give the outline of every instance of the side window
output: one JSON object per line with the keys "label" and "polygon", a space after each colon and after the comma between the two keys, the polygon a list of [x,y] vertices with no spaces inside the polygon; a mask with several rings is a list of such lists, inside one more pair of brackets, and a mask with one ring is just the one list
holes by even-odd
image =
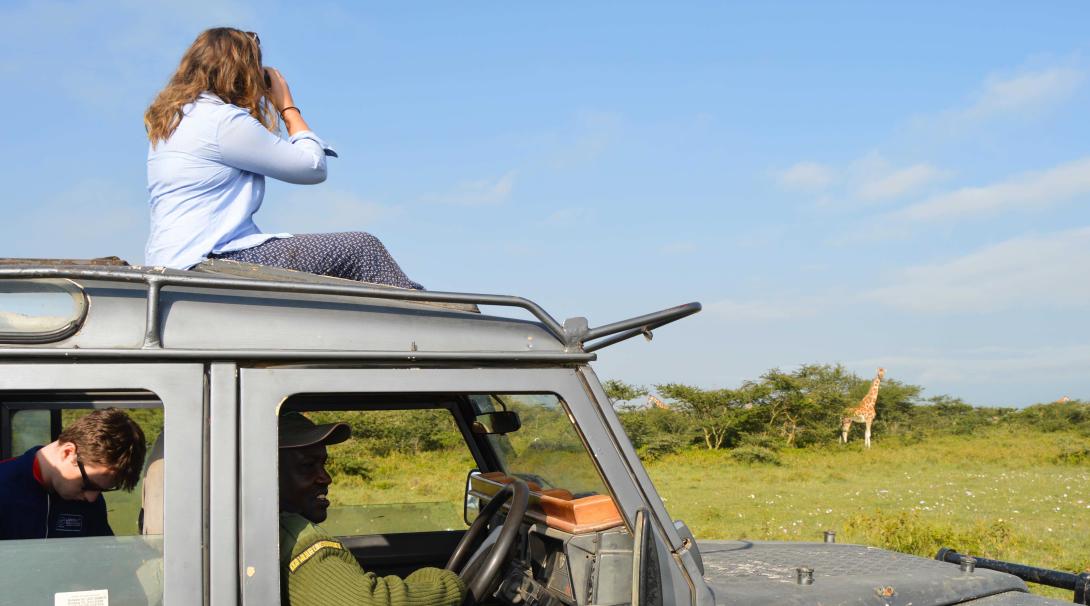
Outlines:
{"label": "side window", "polygon": [[11,425],[12,429],[11,442],[11,455],[16,456],[25,452],[36,445],[44,444],[52,441],[51,430],[51,412],[47,410],[13,410],[11,416]]}
{"label": "side window", "polygon": [[[162,404],[151,393],[128,394],[115,402],[108,399],[118,394],[0,394],[0,406],[7,413],[0,416],[0,431],[12,457],[0,464],[0,515],[0,567],[5,603],[100,603],[119,603],[130,604],[161,604],[163,590],[162,473],[154,483],[147,479],[151,453],[163,430]],[[148,456],[141,470],[139,482],[132,491],[119,490],[100,492],[101,503],[85,486],[100,477],[94,466],[85,466],[86,481],[75,465],[59,465],[43,471],[43,462],[32,449],[53,443],[62,430],[98,408],[120,408],[143,429]],[[34,460],[38,459],[38,477],[53,479],[49,489],[34,481]],[[159,512],[156,527],[140,521],[152,510]],[[159,494],[159,506],[151,502],[150,494]],[[42,570],[64,571],[46,575],[40,574]]]}
{"label": "side window", "polygon": [[501,466],[506,473],[520,477],[546,490],[558,490],[568,493],[573,498],[608,494],[596,469],[561,400],[553,394],[494,394],[489,396],[475,396],[471,399],[479,412],[488,412],[500,409],[510,410],[518,414],[521,426],[519,430],[502,434],[488,434],[488,439],[500,459]]}
{"label": "side window", "polygon": [[329,489],[330,508],[323,528],[337,536],[420,532],[464,529],[463,512],[465,476],[476,465],[451,412],[446,409],[415,409],[325,412],[312,412],[307,415],[317,423],[344,422],[352,428],[352,439],[329,447],[327,469],[333,482]]}

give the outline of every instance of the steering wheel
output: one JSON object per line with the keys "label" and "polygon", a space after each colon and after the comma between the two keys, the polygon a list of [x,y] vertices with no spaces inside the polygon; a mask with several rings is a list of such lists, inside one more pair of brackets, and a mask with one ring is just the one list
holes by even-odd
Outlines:
{"label": "steering wheel", "polygon": [[[506,485],[493,497],[481,512],[459,542],[446,565],[445,569],[458,573],[466,584],[474,601],[479,602],[488,597],[498,584],[500,571],[514,544],[520,526],[529,503],[529,488],[525,482],[517,478],[512,478],[512,482]],[[505,521],[495,542],[482,565],[473,567],[475,574],[466,565],[471,557],[479,548],[489,533],[489,523],[498,511],[510,499],[511,504]],[[472,581],[466,576],[473,576]]]}

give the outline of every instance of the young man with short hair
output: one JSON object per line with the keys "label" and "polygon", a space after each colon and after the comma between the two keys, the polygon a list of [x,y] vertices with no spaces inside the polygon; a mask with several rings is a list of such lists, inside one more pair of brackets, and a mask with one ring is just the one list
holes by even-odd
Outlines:
{"label": "young man with short hair", "polygon": [[125,412],[115,408],[94,411],[72,423],[49,445],[33,447],[21,456],[0,462],[0,540],[79,537],[112,535],[102,493],[120,489],[131,491],[138,482],[144,461],[146,446],[143,431]]}
{"label": "young man with short hair", "polygon": [[325,521],[329,504],[327,493],[332,480],[325,469],[327,454],[326,446],[343,442],[350,438],[350,427],[343,423],[317,425],[299,413],[291,412],[280,416],[279,440],[280,541],[282,605],[296,606],[459,606],[465,598],[466,586],[456,573],[436,568],[422,568],[402,579],[396,576],[381,577],[363,570],[351,553],[342,544],[319,527],[317,523]]}

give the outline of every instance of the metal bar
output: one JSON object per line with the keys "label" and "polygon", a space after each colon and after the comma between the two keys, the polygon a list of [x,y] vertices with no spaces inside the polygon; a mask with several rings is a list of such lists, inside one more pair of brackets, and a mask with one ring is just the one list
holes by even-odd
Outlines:
{"label": "metal bar", "polygon": [[592,352],[642,334],[649,334],[650,329],[633,329],[622,333],[596,342],[588,345],[584,344],[583,350],[587,352]]}
{"label": "metal bar", "polygon": [[[971,556],[975,561],[975,567],[999,571],[1019,577],[1025,581],[1070,590],[1075,591],[1077,603],[1086,604],[1084,591],[1082,596],[1084,601],[1078,601],[1080,587],[1084,587],[1090,575],[1086,578],[1082,575],[979,557]],[[961,554],[950,548],[941,548],[936,556],[936,560],[952,563],[958,563],[967,554]]]}
{"label": "metal bar", "polygon": [[629,330],[613,336],[599,340],[593,343],[588,344],[584,342],[583,351],[590,353],[636,336],[643,335],[651,339],[651,331],[657,328],[674,321],[676,318],[669,319],[642,327]]}
{"label": "metal bar", "polygon": [[201,349],[100,349],[0,348],[0,358],[27,358],[96,359],[107,358],[231,360],[350,360],[373,361],[377,360],[400,361],[439,361],[584,363],[596,360],[598,355],[592,353],[534,352],[473,352],[371,351],[307,350]]}
{"label": "metal bar", "polygon": [[148,276],[146,280],[148,288],[147,293],[146,316],[146,331],[143,346],[144,349],[161,349],[159,305],[162,282],[158,277]]}
{"label": "metal bar", "polygon": [[[699,302],[693,302],[663,310],[590,329],[581,338],[581,342],[585,343],[591,340],[631,329],[651,329],[677,320],[699,312],[703,308]],[[628,335],[627,339],[635,335]]]}
{"label": "metal bar", "polygon": [[149,285],[149,298],[153,280],[161,286],[179,286],[307,294],[317,294],[349,296],[408,301],[466,303],[524,308],[536,317],[558,339],[564,342],[565,332],[562,325],[542,308],[531,300],[514,296],[415,290],[348,285],[292,283],[199,275],[183,275],[172,273],[153,273],[139,269],[101,269],[93,268],[79,269],[28,267],[0,267],[0,278],[40,279],[45,278],[94,279],[128,282],[142,282]]}

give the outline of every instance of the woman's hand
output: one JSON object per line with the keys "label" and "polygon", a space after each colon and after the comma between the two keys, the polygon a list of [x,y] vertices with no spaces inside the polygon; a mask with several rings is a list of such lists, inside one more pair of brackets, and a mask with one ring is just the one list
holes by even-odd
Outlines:
{"label": "woman's hand", "polygon": [[[288,84],[280,71],[272,67],[265,67],[264,70],[268,77],[269,84],[268,97],[280,114],[289,134],[292,135],[310,128],[302,117],[301,111],[295,106]],[[287,108],[292,108],[287,113],[283,111]]]}
{"label": "woman's hand", "polygon": [[264,67],[269,83],[268,98],[280,113],[286,108],[294,105],[293,99],[288,84],[280,71],[272,67]]}

